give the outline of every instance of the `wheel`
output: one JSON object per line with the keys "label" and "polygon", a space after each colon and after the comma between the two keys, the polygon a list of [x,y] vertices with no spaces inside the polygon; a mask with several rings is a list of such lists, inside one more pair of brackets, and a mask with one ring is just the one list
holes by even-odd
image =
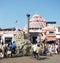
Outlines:
{"label": "wheel", "polygon": [[23,55],[26,55],[26,51],[27,50],[23,49]]}

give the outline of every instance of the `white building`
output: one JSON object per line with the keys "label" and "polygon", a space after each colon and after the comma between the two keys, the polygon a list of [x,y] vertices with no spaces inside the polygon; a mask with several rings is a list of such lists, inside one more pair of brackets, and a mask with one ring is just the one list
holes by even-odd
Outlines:
{"label": "white building", "polygon": [[0,42],[8,43],[11,42],[15,41],[15,40],[14,36],[16,35],[16,32],[17,34],[19,30],[17,31],[16,28],[8,28],[4,29],[0,29]]}
{"label": "white building", "polygon": [[56,25],[56,39],[59,40],[60,40],[60,25]]}

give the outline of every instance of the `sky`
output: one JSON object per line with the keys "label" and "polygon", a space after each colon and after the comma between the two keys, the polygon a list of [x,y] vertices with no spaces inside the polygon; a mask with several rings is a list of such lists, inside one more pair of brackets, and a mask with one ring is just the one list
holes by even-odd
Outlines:
{"label": "sky", "polygon": [[[9,28],[18,27],[19,29],[23,29],[23,28],[27,23],[28,19],[27,21],[27,17],[26,14],[29,13],[30,14],[30,18],[32,18],[33,15],[37,13],[47,21],[53,21],[51,22],[56,21],[57,25],[60,24],[60,0],[0,0],[0,28]],[[18,21],[17,23],[15,22]]]}

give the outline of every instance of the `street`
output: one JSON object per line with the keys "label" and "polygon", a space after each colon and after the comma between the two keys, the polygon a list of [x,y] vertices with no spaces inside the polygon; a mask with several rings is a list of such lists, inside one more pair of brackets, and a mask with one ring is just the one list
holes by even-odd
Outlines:
{"label": "street", "polygon": [[31,57],[33,56],[26,56],[13,58],[8,58],[0,59],[0,63],[60,63],[60,55],[54,55],[52,56],[42,56],[41,55],[40,60],[36,60],[38,59]]}

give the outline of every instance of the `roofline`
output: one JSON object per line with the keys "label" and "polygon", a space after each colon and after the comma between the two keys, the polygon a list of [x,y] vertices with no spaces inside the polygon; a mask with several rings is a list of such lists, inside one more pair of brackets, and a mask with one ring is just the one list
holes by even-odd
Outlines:
{"label": "roofline", "polygon": [[55,20],[54,22],[46,22],[46,24],[56,24]]}
{"label": "roofline", "polygon": [[[0,31],[15,31],[17,29],[15,28],[3,28],[5,29],[0,28]],[[17,30],[22,31],[20,29]]]}

